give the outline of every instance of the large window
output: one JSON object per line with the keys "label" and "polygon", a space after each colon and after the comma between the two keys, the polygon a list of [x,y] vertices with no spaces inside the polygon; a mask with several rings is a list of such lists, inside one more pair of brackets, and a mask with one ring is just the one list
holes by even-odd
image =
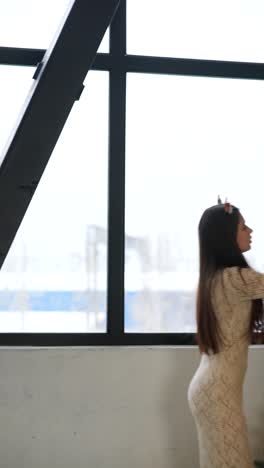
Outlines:
{"label": "large window", "polygon": [[[217,203],[217,194],[228,195],[230,200],[240,208],[250,226],[257,231],[259,239],[263,238],[264,228],[251,203],[257,208],[263,170],[264,143],[262,133],[262,110],[264,103],[264,81],[195,77],[173,76],[129,73],[127,79],[126,211],[126,331],[151,332],[195,332],[195,293],[198,280],[198,244],[197,227],[203,208]],[[261,268],[264,264],[264,250],[262,243],[254,244],[254,248],[248,257]]]}
{"label": "large window", "polygon": [[[239,207],[247,222],[254,229],[254,247],[247,256],[252,265],[264,270],[263,229],[260,216],[261,208],[260,192],[263,170],[262,112],[264,101],[264,59],[261,46],[263,10],[258,1],[250,4],[240,1],[232,3],[181,1],[154,2],[131,0],[123,0],[105,33],[84,83],[84,90],[66,118],[60,117],[62,130],[52,148],[51,156],[5,259],[0,274],[0,344],[45,345],[130,345],[193,344],[195,330],[195,298],[198,276],[198,250],[197,225],[203,210],[216,202],[218,193]],[[2,28],[0,38],[0,73],[3,91],[1,112],[6,118],[0,134],[1,150],[16,128],[16,121],[29,95],[35,68],[54,39],[72,2],[61,1],[54,6],[51,1],[42,5],[43,22],[38,30],[25,9],[34,7],[32,2],[25,2],[24,10],[16,9],[13,17],[9,5],[1,7],[7,23],[13,21],[14,29]],[[14,25],[24,23],[25,38]],[[72,76],[65,76],[60,85],[67,87]],[[54,99],[54,89],[47,89],[47,98]],[[40,11],[30,12],[38,17]],[[45,28],[45,17],[49,26]]]}
{"label": "large window", "polygon": [[107,247],[107,172],[108,168],[107,153],[108,131],[108,74],[104,72],[90,71],[85,82],[85,89],[81,100],[76,102],[60,137],[2,268],[0,276],[0,330],[8,332],[62,333],[67,332],[106,332],[106,269]]}
{"label": "large window", "polygon": [[251,1],[239,0],[223,0],[219,2],[215,0],[165,0],[161,2],[157,0],[127,0],[127,9],[128,53],[143,55],[189,58],[194,59],[231,60],[254,62],[263,62],[264,58],[263,43],[264,36],[263,27],[264,7],[263,2],[256,0]]}
{"label": "large window", "polygon": [[32,68],[28,67],[0,66],[1,85],[0,90],[1,114],[2,116],[0,130],[0,155],[8,142],[8,141],[17,120],[23,109],[24,102],[32,84],[32,80],[33,72]]}

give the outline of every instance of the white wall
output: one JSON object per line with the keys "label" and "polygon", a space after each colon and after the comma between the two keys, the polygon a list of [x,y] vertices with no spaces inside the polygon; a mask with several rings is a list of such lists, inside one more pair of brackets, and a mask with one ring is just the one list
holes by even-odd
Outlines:
{"label": "white wall", "polygon": [[[0,348],[0,464],[1,468],[183,468],[198,468],[198,454],[195,428],[187,404],[187,387],[199,361],[199,353],[196,347],[131,347],[91,348],[54,348],[48,349]],[[250,348],[248,370],[245,387],[246,411],[254,454],[258,458],[264,458],[264,374],[263,369],[264,347]]]}

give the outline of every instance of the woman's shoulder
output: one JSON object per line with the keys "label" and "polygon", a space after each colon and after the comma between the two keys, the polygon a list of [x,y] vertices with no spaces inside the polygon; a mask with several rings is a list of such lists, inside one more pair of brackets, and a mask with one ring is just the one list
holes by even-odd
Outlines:
{"label": "woman's shoulder", "polygon": [[225,286],[232,289],[242,297],[246,299],[264,298],[264,273],[261,273],[249,266],[247,267],[241,267],[235,266],[233,267],[227,267],[222,271],[223,279]]}
{"label": "woman's shoulder", "polygon": [[259,272],[255,269],[250,266],[241,267],[237,266],[234,266],[230,267],[226,267],[222,270],[223,274],[229,277],[240,278],[243,280],[251,279],[256,278],[260,275],[260,276],[264,275],[264,273]]}
{"label": "woman's shoulder", "polygon": [[264,274],[259,272],[253,268],[249,266],[245,267],[233,266],[232,267],[228,267],[224,268],[222,272],[223,276],[231,281],[233,280],[234,281],[239,283],[240,284],[244,284],[250,282],[259,280],[262,276],[264,279]]}

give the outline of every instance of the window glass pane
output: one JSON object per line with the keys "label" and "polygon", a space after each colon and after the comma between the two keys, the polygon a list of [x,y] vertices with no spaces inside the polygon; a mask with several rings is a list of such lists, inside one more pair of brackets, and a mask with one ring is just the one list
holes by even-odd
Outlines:
{"label": "window glass pane", "polygon": [[[47,0],[43,1],[25,0],[10,0],[1,2],[0,29],[0,46],[13,47],[38,48],[47,49],[53,38],[65,15],[68,11],[72,3],[72,0]],[[108,52],[109,33],[107,32],[101,44],[100,52]]]}
{"label": "window glass pane", "polygon": [[108,53],[109,51],[109,27],[106,31],[106,32],[98,49],[98,52],[101,53]]}
{"label": "window glass pane", "polygon": [[35,69],[30,67],[0,66],[0,84],[1,82],[0,90],[1,114],[0,139],[0,154],[5,146],[14,127],[19,115],[22,110],[29,91],[33,83],[32,77]]}
{"label": "window glass pane", "polygon": [[209,78],[128,74],[127,101],[126,223],[125,312],[126,331],[149,332],[191,332],[195,330],[195,296],[198,278],[198,223],[204,209],[217,203],[218,194],[240,208],[245,219],[254,231],[252,249],[246,256],[252,265],[264,272],[264,261],[262,203],[260,193],[263,182],[264,160],[263,119],[264,85],[262,81]]}
{"label": "window glass pane", "polygon": [[0,328],[2,332],[104,332],[106,328],[106,245],[107,223],[107,171],[108,137],[108,73],[90,71],[85,81],[85,87],[80,100],[76,102],[68,119],[6,259],[0,273]]}
{"label": "window glass pane", "polygon": [[264,3],[260,0],[224,0],[220,2],[215,0],[165,0],[161,1],[155,0],[127,0],[128,53],[133,54],[189,58],[227,60],[264,62],[264,56],[263,42],[264,38],[263,22],[264,18]]}

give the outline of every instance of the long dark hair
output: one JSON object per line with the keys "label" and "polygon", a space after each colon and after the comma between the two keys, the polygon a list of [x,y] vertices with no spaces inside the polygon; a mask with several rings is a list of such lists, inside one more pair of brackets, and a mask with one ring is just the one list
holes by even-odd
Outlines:
{"label": "long dark hair", "polygon": [[[197,295],[196,310],[197,331],[195,338],[201,352],[208,354],[211,352],[218,353],[223,340],[217,318],[211,300],[211,293],[213,281],[217,272],[222,271],[224,268],[236,266],[240,268],[248,268],[249,266],[237,243],[237,233],[239,221],[239,209],[233,206],[232,213],[225,212],[223,204],[218,204],[205,210],[200,220],[198,229],[199,233],[199,242],[200,264],[199,279]],[[262,299],[252,300],[251,318],[248,333],[252,343],[259,341],[258,329],[262,330],[263,324],[263,306]]]}

